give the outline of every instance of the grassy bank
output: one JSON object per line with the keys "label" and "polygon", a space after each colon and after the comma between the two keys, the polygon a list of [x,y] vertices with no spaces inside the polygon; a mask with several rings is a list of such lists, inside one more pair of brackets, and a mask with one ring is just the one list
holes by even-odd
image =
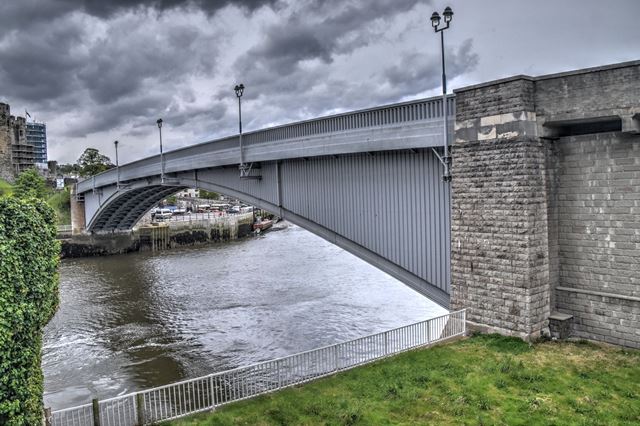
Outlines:
{"label": "grassy bank", "polygon": [[518,425],[640,425],[640,351],[603,347],[590,343],[567,343],[547,342],[530,346],[520,340],[493,335],[476,337],[446,345],[408,353],[305,385],[226,406],[210,414],[203,414],[171,423],[175,425],[353,425],[421,424]]}

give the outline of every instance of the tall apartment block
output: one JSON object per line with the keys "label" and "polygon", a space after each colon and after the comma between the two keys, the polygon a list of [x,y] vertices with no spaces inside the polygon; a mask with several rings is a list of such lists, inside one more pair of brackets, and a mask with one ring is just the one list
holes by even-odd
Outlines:
{"label": "tall apartment block", "polygon": [[26,139],[28,144],[33,145],[34,149],[34,162],[42,167],[46,166],[47,161],[47,148],[46,127],[46,123],[32,122],[26,122]]}

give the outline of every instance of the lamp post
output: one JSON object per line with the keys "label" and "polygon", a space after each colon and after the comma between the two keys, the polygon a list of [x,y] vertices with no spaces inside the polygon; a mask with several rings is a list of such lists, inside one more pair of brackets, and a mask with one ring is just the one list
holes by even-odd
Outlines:
{"label": "lamp post", "polygon": [[163,122],[162,118],[160,118],[156,121],[159,131],[160,151],[161,172],[161,184],[164,184],[164,166],[163,155],[162,134],[162,130],[161,132]]}
{"label": "lamp post", "polygon": [[234,90],[238,100],[239,122],[239,141],[240,157],[240,161],[239,168],[241,177],[245,176],[247,172],[246,167],[244,163],[243,151],[242,138],[242,126],[241,103],[241,97],[243,96],[244,86],[241,82],[241,84],[235,86]]}
{"label": "lamp post", "polygon": [[116,140],[115,142],[114,140],[115,152],[116,165],[117,173],[117,190],[121,189],[120,188],[120,174],[119,169],[118,150],[118,146],[119,142]]}
{"label": "lamp post", "polygon": [[447,98],[445,63],[444,38],[444,30],[449,29],[453,14],[451,7],[446,7],[443,13],[443,16],[446,26],[439,28],[441,19],[440,15],[436,12],[433,13],[430,19],[435,32],[440,33],[441,37],[442,76],[442,105],[444,128],[444,156],[442,160],[445,170],[443,177],[443,181],[450,181],[451,177],[450,168],[451,158],[449,154],[448,127]]}

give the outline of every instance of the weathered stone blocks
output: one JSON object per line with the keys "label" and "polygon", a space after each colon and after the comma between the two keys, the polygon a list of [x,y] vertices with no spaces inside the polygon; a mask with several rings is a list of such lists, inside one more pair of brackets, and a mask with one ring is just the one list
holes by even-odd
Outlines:
{"label": "weathered stone blocks", "polygon": [[452,222],[452,276],[451,303],[453,308],[467,307],[469,322],[486,330],[533,338],[547,331],[551,310],[572,317],[570,321],[552,324],[555,332],[634,347],[640,347],[640,137],[636,129],[640,122],[640,61],[536,78],[521,76],[456,90],[456,139],[453,145]]}

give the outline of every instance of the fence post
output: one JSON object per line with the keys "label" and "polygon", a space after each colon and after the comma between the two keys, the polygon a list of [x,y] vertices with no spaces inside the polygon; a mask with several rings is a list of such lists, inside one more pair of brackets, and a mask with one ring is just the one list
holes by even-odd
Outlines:
{"label": "fence post", "polygon": [[462,310],[462,325],[463,335],[466,335],[467,330],[466,327],[466,308]]}
{"label": "fence post", "polygon": [[280,360],[276,361],[276,367],[278,383],[278,388],[279,390],[282,386],[281,376],[280,365]]}
{"label": "fence post", "polygon": [[384,352],[385,356],[389,354],[388,347],[388,331],[385,331],[384,336]]}
{"label": "fence post", "polygon": [[431,343],[431,335],[430,331],[431,329],[431,325],[432,321],[430,320],[428,320],[427,323],[427,345],[430,345]]}
{"label": "fence post", "polygon": [[92,404],[93,420],[94,426],[100,426],[100,415],[99,402],[97,398],[93,398],[95,399],[92,399]]}
{"label": "fence post", "polygon": [[334,364],[335,368],[333,369],[336,371],[338,371],[338,366],[339,368],[338,361],[338,346],[336,345],[333,346]]}
{"label": "fence post", "polygon": [[215,410],[216,406],[215,390],[214,385],[214,376],[210,376],[210,380],[211,398],[212,410]]}
{"label": "fence post", "polygon": [[137,422],[138,426],[141,426],[145,424],[144,405],[144,395],[141,393],[137,393],[135,396],[135,401],[137,412]]}
{"label": "fence post", "polygon": [[51,408],[49,407],[44,409],[44,420],[45,426],[52,426],[52,417]]}

